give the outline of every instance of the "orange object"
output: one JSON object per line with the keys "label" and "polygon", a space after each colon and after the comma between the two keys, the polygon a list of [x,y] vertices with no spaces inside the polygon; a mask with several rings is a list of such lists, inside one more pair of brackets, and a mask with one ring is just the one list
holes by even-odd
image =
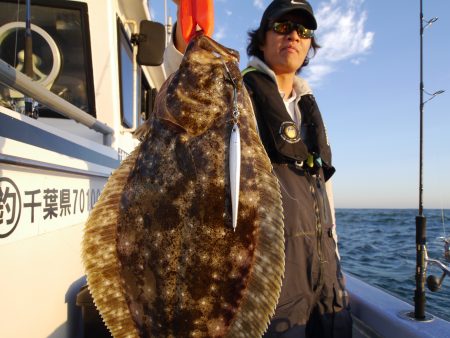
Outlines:
{"label": "orange object", "polygon": [[194,30],[195,25],[194,22],[193,0],[181,0],[180,3],[180,9],[179,7],[180,13],[180,21],[183,38],[184,38],[186,42],[188,42]]}
{"label": "orange object", "polygon": [[204,32],[204,34],[210,37],[212,36],[214,27],[214,13],[213,0],[191,0],[196,3],[195,8],[195,17],[197,24],[201,27]]}
{"label": "orange object", "polygon": [[197,24],[204,33],[204,34],[211,37],[214,29],[214,15],[213,0],[180,0],[180,21],[182,32],[183,37],[187,43],[197,31]]}

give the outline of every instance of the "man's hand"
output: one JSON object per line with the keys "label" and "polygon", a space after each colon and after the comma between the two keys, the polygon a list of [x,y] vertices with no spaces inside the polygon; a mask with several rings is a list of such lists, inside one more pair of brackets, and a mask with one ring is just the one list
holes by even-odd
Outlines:
{"label": "man's hand", "polygon": [[177,49],[178,50],[182,53],[184,53],[187,46],[187,44],[184,39],[182,35],[181,26],[182,25],[178,24],[180,21],[180,9],[179,11],[180,4],[180,0],[173,0],[177,7],[177,16],[176,29],[173,43]]}

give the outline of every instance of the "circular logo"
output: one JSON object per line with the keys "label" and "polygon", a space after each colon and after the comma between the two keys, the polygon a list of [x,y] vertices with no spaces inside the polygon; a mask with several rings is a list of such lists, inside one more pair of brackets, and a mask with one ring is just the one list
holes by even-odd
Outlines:
{"label": "circular logo", "polygon": [[300,139],[300,134],[297,127],[294,122],[286,121],[288,122],[283,122],[280,127],[280,131],[279,132],[281,136],[286,142],[291,143],[297,143]]}
{"label": "circular logo", "polygon": [[0,238],[5,238],[12,234],[17,226],[20,219],[21,211],[21,199],[19,190],[15,183],[11,179],[4,177],[0,177]]}

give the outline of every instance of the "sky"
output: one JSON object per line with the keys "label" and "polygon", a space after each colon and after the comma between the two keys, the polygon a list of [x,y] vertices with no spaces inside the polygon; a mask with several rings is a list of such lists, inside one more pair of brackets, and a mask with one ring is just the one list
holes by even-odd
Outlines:
{"label": "sky", "polygon": [[[300,74],[309,81],[315,95],[324,119],[333,151],[333,163],[337,170],[333,179],[335,206],[341,208],[419,208],[419,139],[420,111],[419,107],[420,53],[420,0],[311,0],[318,23],[316,38],[322,47]],[[450,0],[423,0],[424,20],[440,18],[425,29],[423,37],[423,70],[424,88],[429,93],[446,90],[443,94],[435,97],[424,105],[423,188],[423,208],[450,209],[450,87]],[[225,46],[238,50],[241,56],[241,69],[247,65],[246,47],[248,30],[257,28],[263,12],[271,0],[214,0],[215,26],[213,38]],[[164,0],[149,0],[153,20],[164,23]],[[171,0],[167,0],[167,14],[176,17],[176,8]],[[432,97],[425,94],[424,101]]]}

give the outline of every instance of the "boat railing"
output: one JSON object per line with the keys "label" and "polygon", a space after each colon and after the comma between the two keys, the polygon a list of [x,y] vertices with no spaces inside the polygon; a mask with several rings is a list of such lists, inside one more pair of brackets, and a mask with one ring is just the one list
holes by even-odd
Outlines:
{"label": "boat railing", "polygon": [[99,121],[95,118],[52,92],[37,82],[32,80],[27,76],[18,71],[13,67],[4,61],[0,59],[0,82],[7,86],[12,88],[33,99],[64,116],[82,124],[94,130],[103,134],[103,144],[109,146],[112,144],[112,137],[114,130],[107,125]]}

